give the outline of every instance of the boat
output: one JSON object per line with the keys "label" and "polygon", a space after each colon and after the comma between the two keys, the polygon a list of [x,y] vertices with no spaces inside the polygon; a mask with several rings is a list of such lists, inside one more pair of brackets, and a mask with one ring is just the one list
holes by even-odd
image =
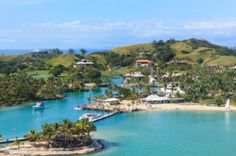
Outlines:
{"label": "boat", "polygon": [[86,119],[87,119],[91,122],[96,119],[102,116],[99,114],[91,113],[87,113],[83,115],[79,118],[79,120]]}
{"label": "boat", "polygon": [[74,106],[74,110],[79,111],[77,110],[82,110],[82,109],[79,105],[75,107]]}
{"label": "boat", "polygon": [[230,99],[228,99],[225,105],[225,110],[226,112],[230,112],[231,111],[230,104]]}
{"label": "boat", "polygon": [[36,102],[36,103],[33,107],[34,110],[40,110],[45,108],[44,103],[45,102],[40,101]]}

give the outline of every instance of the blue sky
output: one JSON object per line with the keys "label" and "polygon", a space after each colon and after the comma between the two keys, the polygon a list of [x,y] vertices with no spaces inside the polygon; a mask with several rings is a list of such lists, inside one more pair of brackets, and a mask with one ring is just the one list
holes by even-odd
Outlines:
{"label": "blue sky", "polygon": [[10,48],[8,49],[48,48],[52,48],[56,47],[61,48],[108,48],[117,46],[144,42],[148,42],[161,39],[165,40],[170,38],[183,39],[195,37],[202,39],[206,39],[219,44],[230,46],[236,46],[236,12],[235,8],[236,4],[235,0],[157,0],[0,0],[0,49]]}

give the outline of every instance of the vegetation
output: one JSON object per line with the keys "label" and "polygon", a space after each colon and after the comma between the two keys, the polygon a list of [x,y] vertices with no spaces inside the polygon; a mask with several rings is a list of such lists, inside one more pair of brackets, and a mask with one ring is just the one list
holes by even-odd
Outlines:
{"label": "vegetation", "polygon": [[41,144],[46,141],[46,146],[52,148],[72,148],[86,146],[90,145],[93,141],[91,136],[91,132],[96,131],[96,127],[94,124],[90,123],[88,119],[84,119],[73,122],[67,119],[66,119],[58,123],[46,124],[42,125],[42,130],[39,132],[34,131],[36,130],[31,130],[26,136],[26,138],[36,146],[37,144]]}
{"label": "vegetation", "polygon": [[210,102],[215,104],[220,105],[224,104],[227,98],[234,97],[236,96],[236,90],[235,73],[234,71],[230,71],[224,70],[225,71],[220,71],[216,69],[199,66],[186,73],[185,75],[181,76],[179,80],[182,86],[186,91],[186,98],[187,100],[196,102],[206,100],[214,100]]}
{"label": "vegetation", "polygon": [[236,50],[234,49],[221,46],[215,45],[205,40],[191,39],[181,41],[177,41],[172,39],[170,40],[165,41],[167,42],[161,41],[156,41],[152,43],[141,44],[133,45],[122,47],[112,49],[112,51],[118,54],[122,55],[127,54],[125,55],[131,54],[136,55],[136,59],[137,58],[139,57],[141,53],[146,53],[146,58],[152,58],[151,56],[155,54],[156,49],[160,48],[153,45],[157,44],[156,43],[167,48],[170,47],[170,50],[174,52],[175,54],[174,59],[184,59],[189,61],[192,63],[196,63],[199,58],[203,59],[205,63],[209,64],[216,63],[220,65],[234,65],[236,61]]}
{"label": "vegetation", "polygon": [[[128,71],[136,71],[135,66],[134,66],[136,59],[149,59],[155,61],[158,65],[155,64],[152,69],[141,68],[137,69],[146,75],[157,75],[159,76],[158,80],[164,84],[173,81],[172,78],[161,79],[165,73],[172,73],[177,72],[190,74],[197,73],[192,67],[198,64],[203,65],[211,64],[215,63],[221,65],[233,65],[236,61],[236,50],[212,44],[204,40],[190,39],[189,40],[177,41],[172,39],[165,41],[153,41],[152,43],[127,46],[113,49],[109,51],[99,52],[91,54],[86,54],[86,49],[81,49],[79,55],[72,49],[68,49],[68,53],[64,53],[58,49],[52,49],[15,56],[0,55],[0,106],[21,103],[26,101],[52,99],[62,97],[64,92],[69,91],[78,91],[83,89],[85,83],[102,83],[102,75],[122,74]],[[85,66],[76,65],[76,62],[82,59],[86,59],[93,62],[93,65]],[[182,59],[187,60],[188,64],[167,64],[171,61],[181,60]],[[31,75],[40,74],[46,75],[44,79],[33,79]],[[204,69],[196,69],[203,72],[200,76],[204,76],[208,79],[212,79]],[[194,81],[194,83],[188,84],[182,84],[191,92],[189,88],[197,86],[191,86],[198,82]],[[197,98],[188,95],[188,99],[194,100],[203,99],[201,96]],[[124,96],[131,95],[125,90],[120,88],[120,92],[127,92],[122,95]],[[221,76],[228,76],[227,73],[216,72],[216,74],[221,74]],[[137,82],[141,88],[147,81],[143,82]],[[225,90],[220,88],[221,92],[225,92]],[[179,81],[178,79],[174,79],[174,81]],[[209,69],[205,65],[206,70]],[[186,79],[189,77],[186,77],[181,79]]]}

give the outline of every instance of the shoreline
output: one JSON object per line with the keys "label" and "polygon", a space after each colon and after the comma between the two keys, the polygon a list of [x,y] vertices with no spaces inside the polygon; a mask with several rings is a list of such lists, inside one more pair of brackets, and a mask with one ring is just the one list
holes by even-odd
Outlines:
{"label": "shoreline", "polygon": [[[129,100],[125,100],[120,103],[121,104],[113,105],[88,105],[83,107],[83,109],[99,110],[106,111],[119,111],[124,112],[143,111],[147,111],[145,112],[154,111],[175,111],[179,110],[188,111],[225,111],[225,107],[223,106],[208,105],[196,103],[173,103],[153,104],[148,104],[137,102],[138,101],[134,102]],[[231,106],[231,110],[232,112],[236,112],[236,106]]]}
{"label": "shoreline", "polygon": [[0,155],[5,156],[22,156],[26,155],[35,156],[64,156],[69,155],[67,156],[80,155],[84,155],[93,153],[98,152],[104,149],[105,149],[105,145],[102,142],[102,140],[96,139],[95,139],[91,145],[82,147],[74,148],[47,148],[41,147],[37,148],[32,145],[32,143],[26,142],[18,148],[17,149],[17,145],[13,145],[11,144],[7,146],[3,147],[0,147]]}

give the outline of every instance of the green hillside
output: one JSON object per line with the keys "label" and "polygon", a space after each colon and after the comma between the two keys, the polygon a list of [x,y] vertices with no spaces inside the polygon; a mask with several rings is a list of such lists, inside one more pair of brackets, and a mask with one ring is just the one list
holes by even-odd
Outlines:
{"label": "green hillside", "polygon": [[[227,48],[222,46],[212,44],[212,43],[202,40],[193,39],[189,39],[189,40],[178,41],[171,43],[167,43],[166,41],[166,44],[170,44],[171,49],[175,52],[176,56],[174,57],[177,59],[185,59],[190,61],[194,63],[200,58],[202,58],[203,59],[205,63],[209,64],[216,63],[220,65],[231,65],[236,64],[236,54],[229,54],[230,50],[230,49]],[[121,47],[112,49],[115,53],[124,54],[129,54],[134,53],[138,54],[144,52],[152,52],[154,49],[152,43],[147,43],[145,44],[140,44]]]}
{"label": "green hillside", "polygon": [[54,57],[46,61],[47,64],[54,66],[60,65],[60,64],[66,67],[67,67],[76,62],[77,58],[75,55],[71,55],[65,54],[64,55],[60,55],[56,57]]}

